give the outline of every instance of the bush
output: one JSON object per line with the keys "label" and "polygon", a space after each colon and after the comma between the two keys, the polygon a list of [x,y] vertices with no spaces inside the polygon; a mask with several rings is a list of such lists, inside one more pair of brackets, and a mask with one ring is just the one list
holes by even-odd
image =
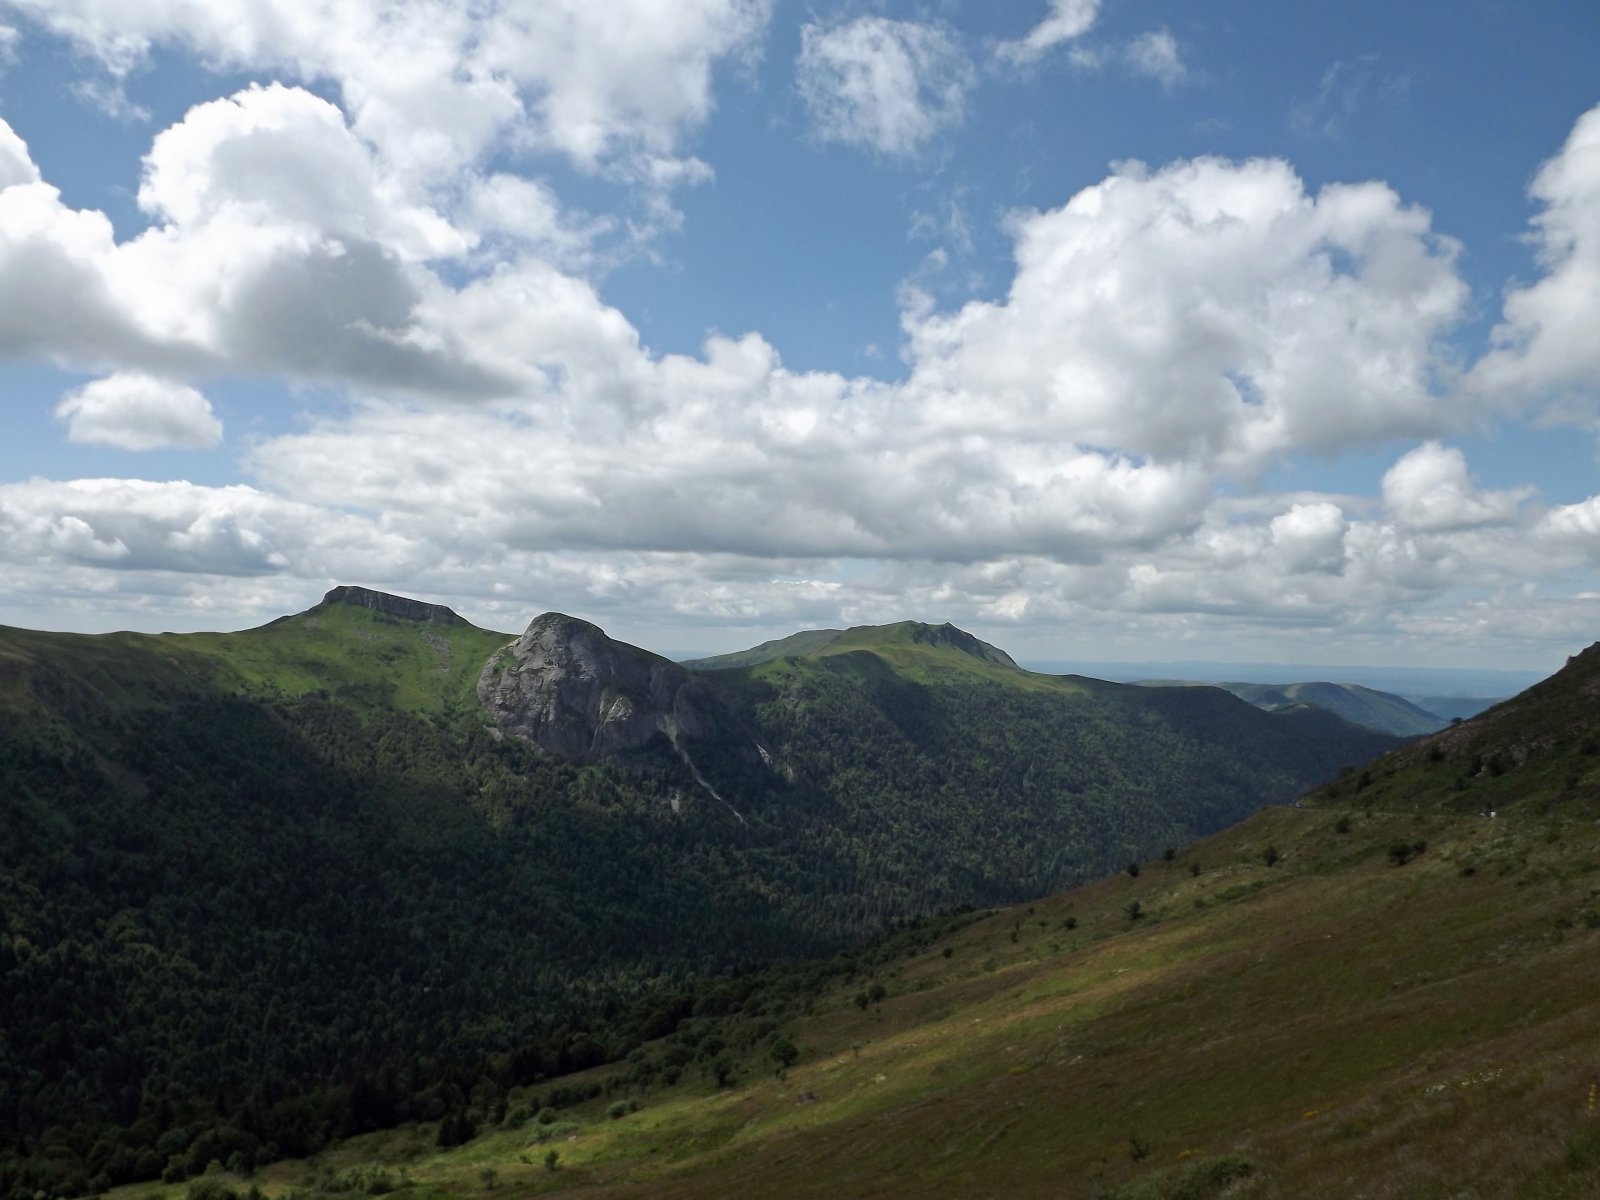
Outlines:
{"label": "bush", "polygon": [[1124,910],[1130,921],[1136,921],[1144,915],[1140,900],[1134,899],[1127,904]]}
{"label": "bush", "polygon": [[627,1101],[618,1100],[612,1104],[606,1109],[608,1118],[612,1120],[619,1120],[628,1114],[629,1108]]}
{"label": "bush", "polygon": [[534,1144],[543,1143],[553,1139],[567,1136],[578,1132],[582,1127],[580,1123],[575,1121],[558,1121],[549,1125],[536,1125],[532,1140]]}
{"label": "bush", "polygon": [[214,1177],[202,1177],[191,1182],[186,1189],[186,1200],[240,1200],[239,1192],[224,1181]]}
{"label": "bush", "polygon": [[1264,850],[1262,856],[1265,865],[1270,868],[1276,865],[1281,859],[1281,854],[1275,846],[1269,845]]}
{"label": "bush", "polygon": [[337,1191],[354,1191],[373,1196],[383,1195],[396,1190],[398,1185],[394,1176],[386,1167],[376,1164],[363,1164],[341,1171],[336,1178]]}
{"label": "bush", "polygon": [[1126,871],[1131,878],[1137,878],[1140,873],[1140,865],[1136,862],[1130,862],[1126,868]]}
{"label": "bush", "polygon": [[1415,856],[1422,853],[1426,848],[1426,840],[1418,840],[1414,842],[1396,842],[1391,845],[1388,851],[1388,858],[1397,866],[1403,866]]}

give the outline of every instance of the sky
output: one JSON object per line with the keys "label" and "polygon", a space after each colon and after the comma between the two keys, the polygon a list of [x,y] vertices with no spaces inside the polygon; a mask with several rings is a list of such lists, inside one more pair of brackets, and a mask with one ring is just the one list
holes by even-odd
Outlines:
{"label": "sky", "polygon": [[448,604],[478,624],[514,632],[554,608],[669,655],[727,651],[797,630],[912,619],[955,622],[1021,657],[1057,661],[1213,659],[1550,670],[1600,636],[1600,10],[1593,0],[1206,0],[607,0],[0,0],[0,624],[79,631],[237,629],[311,606],[332,585],[351,582]]}

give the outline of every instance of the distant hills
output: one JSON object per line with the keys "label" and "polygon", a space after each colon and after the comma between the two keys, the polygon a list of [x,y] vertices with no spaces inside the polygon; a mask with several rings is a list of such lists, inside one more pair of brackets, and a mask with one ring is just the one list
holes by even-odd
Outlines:
{"label": "distant hills", "polygon": [[1448,721],[1400,697],[1358,685],[1321,682],[1278,684],[1231,682],[1205,683],[1171,680],[1140,680],[1140,686],[1209,686],[1223,689],[1260,708],[1274,712],[1309,706],[1331,712],[1354,724],[1402,737],[1411,737],[1433,732],[1445,726]]}
{"label": "distant hills", "polygon": [[1313,707],[1266,713],[1218,689],[1144,688],[1022,671],[1005,653],[953,627],[909,623],[856,629],[723,669],[690,670],[559,613],[538,617],[520,638],[476,628],[445,608],[359,588],[337,588],[310,610],[239,634],[75,636],[0,629],[0,1080],[0,1196],[72,1195],[158,1174],[176,1182],[216,1162],[243,1166],[400,1121],[482,1118],[487,1095],[618,1057],[672,1017],[660,989],[766,960],[843,952],[891,924],[943,909],[1024,900],[1179,845],[1353,768],[1396,743]]}

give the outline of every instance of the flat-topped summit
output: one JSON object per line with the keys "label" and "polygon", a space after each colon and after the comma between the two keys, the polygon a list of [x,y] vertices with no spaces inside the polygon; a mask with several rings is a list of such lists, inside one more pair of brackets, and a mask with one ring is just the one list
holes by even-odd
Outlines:
{"label": "flat-topped summit", "polygon": [[401,620],[442,625],[463,626],[470,624],[448,607],[352,585],[339,585],[326,594],[318,607],[345,605],[365,608]]}

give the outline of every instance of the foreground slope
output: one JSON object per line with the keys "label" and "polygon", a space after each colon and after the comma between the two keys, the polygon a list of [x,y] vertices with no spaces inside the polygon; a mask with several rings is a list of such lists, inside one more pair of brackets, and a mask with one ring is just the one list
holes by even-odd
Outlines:
{"label": "foreground slope", "polygon": [[[1600,757],[1593,748],[1600,649],[1593,649],[1551,680],[1479,719],[1388,756],[1312,799],[1319,807],[1272,809],[1176,854],[1049,899],[956,922],[915,926],[848,959],[773,977],[747,994],[744,1016],[709,1020],[691,1006],[671,1036],[641,1048],[628,1066],[513,1094],[512,1105],[579,1097],[547,1124],[515,1117],[458,1151],[436,1151],[427,1125],[353,1143],[317,1161],[267,1172],[266,1192],[336,1183],[340,1170],[405,1162],[411,1187],[453,1195],[476,1193],[488,1179],[505,1195],[567,1193],[610,1198],[913,1196],[1163,1197],[1580,1198],[1600,1192],[1600,1126],[1595,1125],[1595,1031],[1600,1024]],[[1466,790],[1513,798],[1487,817],[1460,796],[1461,767],[1503,754],[1503,769],[1469,777]],[[702,1047],[732,1047],[718,1087]],[[702,1068],[668,1087],[659,1068],[672,1061]]]}

